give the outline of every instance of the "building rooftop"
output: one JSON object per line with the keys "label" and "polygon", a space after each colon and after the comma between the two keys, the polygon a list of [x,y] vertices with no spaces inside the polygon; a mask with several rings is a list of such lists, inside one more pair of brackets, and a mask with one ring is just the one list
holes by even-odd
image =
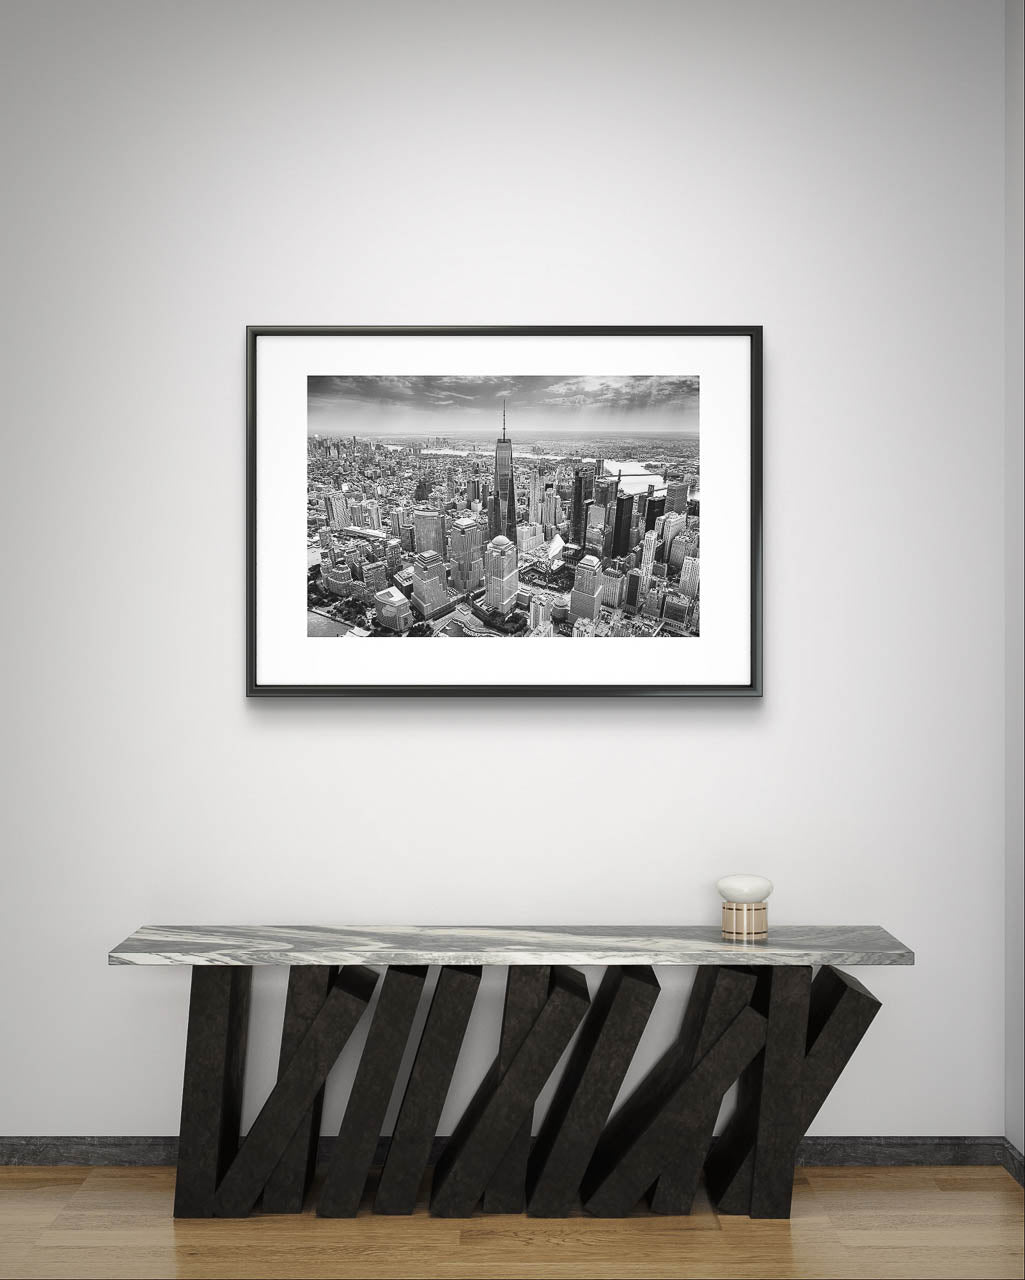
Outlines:
{"label": "building rooftop", "polygon": [[382,530],[359,526],[348,526],[339,530],[339,535],[354,539],[359,539],[367,541],[382,541],[391,536]]}

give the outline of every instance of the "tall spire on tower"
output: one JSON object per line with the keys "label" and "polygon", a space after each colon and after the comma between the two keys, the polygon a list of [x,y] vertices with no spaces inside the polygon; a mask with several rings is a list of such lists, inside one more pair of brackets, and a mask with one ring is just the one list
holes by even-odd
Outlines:
{"label": "tall spire on tower", "polygon": [[508,438],[506,426],[506,401],[503,397],[503,411],[502,436],[495,443],[495,498],[494,515],[491,521],[491,537],[504,536],[516,547],[516,519],[517,515],[512,443]]}

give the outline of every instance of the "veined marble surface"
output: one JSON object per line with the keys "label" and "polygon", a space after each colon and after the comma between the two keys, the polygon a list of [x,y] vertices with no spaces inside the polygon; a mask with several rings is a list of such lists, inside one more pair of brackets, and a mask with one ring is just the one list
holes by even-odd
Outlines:
{"label": "veined marble surface", "polygon": [[432,964],[493,965],[526,964],[611,965],[687,965],[724,964],[765,965],[913,965],[915,954],[880,926],[770,926],[767,941],[747,943],[725,942],[718,925],[694,926],[637,925],[627,926],[223,926],[143,926],[109,952],[108,963],[134,965],[349,965]]}

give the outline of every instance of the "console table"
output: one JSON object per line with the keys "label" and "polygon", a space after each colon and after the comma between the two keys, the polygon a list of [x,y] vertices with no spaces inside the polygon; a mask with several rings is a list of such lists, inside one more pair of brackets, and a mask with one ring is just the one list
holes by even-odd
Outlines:
{"label": "console table", "polygon": [[[762,943],[726,943],[715,926],[461,927],[152,926],[139,929],[108,954],[110,964],[193,966],[174,1211],[176,1217],[245,1217],[260,1203],[264,1213],[300,1213],[314,1172],[323,1088],[332,1065],[363,1016],[369,1019],[368,1035],[316,1208],[321,1216],[353,1216],[360,1203],[431,964],[440,967],[377,1187],[375,1213],[412,1213],[485,964],[509,966],[501,1034],[493,1064],[434,1165],[429,1211],[438,1216],[467,1217],[476,1210],[564,1218],[579,1205],[595,1216],[625,1216],[644,1201],[657,1214],[687,1214],[702,1174],[718,1211],[767,1218],[789,1218],[797,1146],[880,1007],[867,988],[836,965],[911,965],[914,953],[879,926],[774,927]],[[252,967],[290,966],[277,1082],[245,1138],[239,1133]],[[659,992],[658,968],[669,965],[700,966],[678,1036],[611,1119],[610,1113]],[[536,1139],[530,1140],[534,1103],[579,1027],[576,1041]],[[713,1143],[713,1130],[723,1095],[739,1080],[736,1111]],[[578,965],[606,966],[593,999]]]}

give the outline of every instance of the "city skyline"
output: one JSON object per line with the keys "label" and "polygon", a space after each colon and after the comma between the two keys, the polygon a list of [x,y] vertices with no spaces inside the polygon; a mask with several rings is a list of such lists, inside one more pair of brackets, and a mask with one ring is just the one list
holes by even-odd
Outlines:
{"label": "city skyline", "polygon": [[699,383],[697,378],[544,377],[310,377],[308,391],[307,500],[307,635],[317,638],[688,638],[700,634],[700,496]]}

